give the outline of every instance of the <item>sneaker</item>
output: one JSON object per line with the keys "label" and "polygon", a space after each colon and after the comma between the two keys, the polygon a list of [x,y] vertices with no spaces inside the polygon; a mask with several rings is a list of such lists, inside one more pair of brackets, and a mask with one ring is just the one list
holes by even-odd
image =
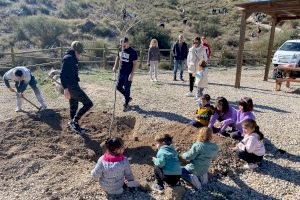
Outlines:
{"label": "sneaker", "polygon": [[163,193],[164,189],[164,188],[156,183],[154,183],[151,187],[152,190],[155,191],[160,192],[158,193]]}
{"label": "sneaker", "polygon": [[131,102],[133,100],[130,96],[129,98],[129,102]]}
{"label": "sneaker", "polygon": [[202,189],[201,188],[201,184],[197,176],[193,174],[190,174],[191,182],[194,187],[198,190]]}
{"label": "sneaker", "polygon": [[126,112],[130,110],[130,108],[128,104],[124,104],[123,107],[123,112]]}
{"label": "sneaker", "polygon": [[244,165],[243,168],[246,169],[254,169],[258,167],[258,165],[253,163],[248,163]]}
{"label": "sneaker", "polygon": [[184,82],[185,80],[182,78],[179,79]]}
{"label": "sneaker", "polygon": [[173,81],[177,81],[176,77],[175,79],[174,77]]}
{"label": "sneaker", "polygon": [[71,120],[73,121],[69,122],[69,125],[72,130],[78,133],[81,133],[81,128],[78,123],[78,122]]}
{"label": "sneaker", "polygon": [[15,112],[22,112],[23,111],[22,108],[18,108],[18,106],[15,110]]}
{"label": "sneaker", "polygon": [[198,95],[195,95],[194,100],[198,101],[199,99]]}
{"label": "sneaker", "polygon": [[194,96],[192,92],[189,92],[185,95],[188,97],[193,97]]}

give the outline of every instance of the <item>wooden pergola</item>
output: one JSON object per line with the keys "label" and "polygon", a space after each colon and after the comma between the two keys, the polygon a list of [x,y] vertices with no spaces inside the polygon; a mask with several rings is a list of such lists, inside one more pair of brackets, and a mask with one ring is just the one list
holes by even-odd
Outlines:
{"label": "wooden pergola", "polygon": [[239,49],[237,57],[237,68],[236,73],[235,88],[240,88],[241,76],[243,60],[243,54],[245,39],[246,25],[246,21],[252,13],[258,13],[256,12],[264,13],[272,17],[271,30],[268,48],[267,61],[265,68],[264,79],[262,80],[267,81],[268,79],[269,72],[271,61],[272,51],[274,39],[275,32],[275,28],[278,23],[285,20],[289,20],[300,19],[300,0],[266,0],[264,1],[258,1],[239,4],[236,4],[236,7],[241,11],[242,15],[241,21],[240,32]]}

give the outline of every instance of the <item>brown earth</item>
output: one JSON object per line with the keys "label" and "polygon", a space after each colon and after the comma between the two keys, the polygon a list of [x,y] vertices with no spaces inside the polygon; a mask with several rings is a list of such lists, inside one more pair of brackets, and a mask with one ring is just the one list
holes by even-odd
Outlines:
{"label": "brown earth", "polygon": [[[1,137],[0,146],[0,179],[3,184],[1,189],[12,197],[24,199],[32,197],[39,199],[57,199],[66,197],[84,199],[92,196],[96,194],[98,199],[104,198],[104,193],[99,193],[100,189],[97,183],[92,181],[89,174],[95,163],[102,154],[101,144],[108,136],[111,114],[105,111],[91,112],[82,119],[82,123],[88,131],[86,135],[82,137],[72,132],[67,128],[68,117],[68,113],[66,109],[63,110],[48,110],[42,111],[38,114],[33,113],[29,113],[4,122],[0,122],[0,133]],[[137,180],[144,185],[148,185],[154,180],[152,158],[156,153],[153,139],[154,135],[139,134],[138,131],[141,127],[147,125],[132,116],[116,117],[112,130],[112,136],[117,136],[123,138],[126,146],[125,155],[129,157],[133,172]],[[210,169],[210,179],[215,180],[234,172],[241,164],[234,154],[228,148],[234,146],[235,142],[227,138],[221,138],[215,135],[212,140],[219,145],[220,149],[218,156],[214,161]],[[156,133],[170,133],[174,138],[174,144],[178,151],[182,153],[190,148],[195,139],[197,130],[184,124],[175,123],[160,130]]]}

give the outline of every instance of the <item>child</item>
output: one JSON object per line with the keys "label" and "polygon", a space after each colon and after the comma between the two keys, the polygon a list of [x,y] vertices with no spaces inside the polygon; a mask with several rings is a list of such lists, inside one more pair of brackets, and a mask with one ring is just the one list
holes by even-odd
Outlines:
{"label": "child", "polygon": [[200,60],[199,64],[198,65],[196,75],[196,79],[195,83],[197,87],[197,95],[195,97],[196,100],[198,101],[201,96],[203,95],[203,91],[208,85],[208,77],[206,64],[205,60]]}
{"label": "child", "polygon": [[193,45],[189,50],[187,58],[187,62],[189,77],[190,86],[190,90],[186,95],[186,96],[191,97],[193,96],[193,91],[195,79],[196,68],[200,60],[200,59],[207,60],[207,55],[205,51],[204,47],[200,46],[200,37],[195,37],[193,41]]}
{"label": "child", "polygon": [[[150,77],[151,81],[157,81],[157,69],[159,64],[160,58],[160,53],[158,45],[158,41],[156,39],[152,39],[150,43],[149,49],[148,52],[148,56],[147,63],[149,67],[150,65]],[[154,75],[154,80],[153,77],[153,73]]]}
{"label": "child", "polygon": [[155,166],[154,173],[155,173],[156,183],[152,185],[152,189],[161,192],[163,192],[164,188],[164,182],[172,186],[176,185],[180,179],[181,175],[181,169],[178,154],[172,144],[172,138],[170,135],[166,134],[155,136],[156,146],[159,149],[157,153],[156,157],[153,157],[153,161]]}
{"label": "child", "polygon": [[[216,144],[211,142],[212,136],[212,129],[211,129],[207,127],[202,127],[199,131],[198,139],[197,140],[192,146],[190,150],[184,153],[183,153],[181,157],[190,162],[183,168],[182,169],[182,178],[187,181],[191,183],[196,189],[201,189],[201,184],[202,184],[203,185],[207,183],[207,173],[212,159],[216,157],[219,148]],[[201,182],[200,184],[199,178]]]}
{"label": "child", "polygon": [[203,45],[206,49],[206,51],[208,59],[210,59],[212,54],[212,50],[209,44],[208,43],[207,38],[204,36],[201,37],[201,41],[202,47]]}
{"label": "child", "polygon": [[239,144],[238,142],[237,146],[232,149],[238,152],[238,157],[241,159],[246,161],[248,163],[243,167],[246,169],[254,169],[258,167],[257,163],[261,162],[265,153],[265,149],[263,141],[264,135],[260,132],[259,127],[253,119],[246,119],[242,124],[244,136],[244,138]]}
{"label": "child", "polygon": [[248,97],[243,97],[239,102],[239,109],[237,112],[237,117],[235,126],[237,131],[230,133],[230,136],[234,139],[238,140],[242,140],[243,138],[242,132],[243,134],[242,124],[246,119],[250,119],[255,120],[255,117],[252,111],[253,111],[253,103],[252,99]]}
{"label": "child", "polygon": [[[91,172],[92,177],[99,182],[101,187],[109,194],[121,194],[123,191],[123,187],[125,183],[129,183],[132,185],[134,179],[129,163],[128,159],[123,155],[124,149],[124,144],[121,138],[113,138],[107,140],[105,144],[106,150],[105,154],[100,157],[95,167]],[[137,183],[134,185],[137,186]]]}
{"label": "child", "polygon": [[213,106],[210,105],[210,97],[208,94],[204,94],[201,98],[201,102],[203,103],[199,103],[199,107],[196,112],[196,119],[191,122],[191,123],[194,127],[198,128],[206,126],[208,126],[211,117],[214,113],[214,109]]}
{"label": "child", "polygon": [[[219,133],[224,136],[227,136],[226,131],[225,131],[227,127],[231,127],[233,128],[236,126],[235,125],[237,114],[236,110],[230,106],[226,98],[222,97],[218,97],[216,101],[215,112],[210,122],[208,127],[213,129],[214,134],[215,133]],[[215,128],[214,125],[217,120],[219,120],[221,125],[219,128]]]}

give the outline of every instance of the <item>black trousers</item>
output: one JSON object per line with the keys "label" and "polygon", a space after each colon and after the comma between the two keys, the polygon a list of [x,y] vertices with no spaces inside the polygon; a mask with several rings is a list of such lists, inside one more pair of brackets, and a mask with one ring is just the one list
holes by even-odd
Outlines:
{"label": "black trousers", "polygon": [[164,187],[164,182],[165,182],[171,186],[175,186],[179,181],[181,177],[181,175],[165,175],[163,174],[163,170],[160,168],[156,166],[155,165],[154,171],[155,177],[158,185],[161,185],[159,186]]}
{"label": "black trousers", "polygon": [[[76,86],[68,88],[70,93],[71,97],[69,101],[70,107],[70,116],[71,120],[78,121],[93,105],[92,101],[90,99],[86,94],[80,87],[79,85],[77,86]],[[83,105],[77,113],[79,101],[80,102],[83,104]]]}
{"label": "black trousers", "polygon": [[248,163],[254,163],[261,162],[263,158],[263,156],[258,156],[252,153],[248,153],[245,149],[245,151],[242,151],[238,152],[238,157],[243,160],[244,160]]}
{"label": "black trousers", "polygon": [[132,81],[128,81],[129,75],[119,74],[117,85],[117,87],[116,85],[118,91],[122,94],[123,94],[123,95],[125,99],[125,104],[128,105],[130,98],[130,92]]}
{"label": "black trousers", "polygon": [[194,85],[195,81],[195,78],[192,73],[189,73],[189,77],[190,87],[190,92],[193,92]]}

